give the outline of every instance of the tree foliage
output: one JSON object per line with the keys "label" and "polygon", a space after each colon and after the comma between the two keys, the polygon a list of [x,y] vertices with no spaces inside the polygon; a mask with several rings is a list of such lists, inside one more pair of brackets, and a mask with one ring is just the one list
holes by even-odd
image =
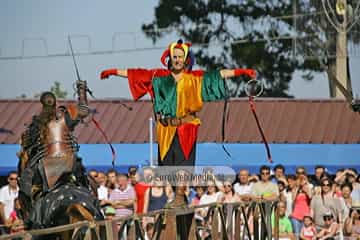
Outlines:
{"label": "tree foliage", "polygon": [[61,82],[55,81],[53,86],[51,86],[50,90],[57,98],[61,98],[62,99],[66,98],[67,95],[67,91],[62,89],[60,83]]}
{"label": "tree foliage", "polygon": [[[55,98],[64,99],[66,98],[68,93],[67,92],[67,91],[62,89],[61,84],[60,82],[56,81],[55,81],[53,85],[50,88],[50,92],[51,92],[57,97]],[[38,93],[34,95],[34,98],[39,98],[41,95],[41,93]],[[26,98],[26,95],[25,96]]]}
{"label": "tree foliage", "polygon": [[[155,19],[151,22],[142,26],[144,33],[155,42],[175,30],[182,38],[193,43],[197,65],[207,68],[230,68],[234,67],[253,68],[257,70],[259,79],[265,82],[264,96],[279,97],[291,97],[288,92],[290,82],[296,70],[301,70],[305,79],[312,80],[314,71],[323,72],[332,64],[328,53],[334,46],[334,34],[330,33],[331,28],[325,18],[324,14],[308,14],[322,12],[320,0],[205,0],[180,1],[174,0],[160,0],[155,10]],[[230,87],[232,96],[245,96],[243,88],[245,79],[234,79]],[[294,9],[305,14],[301,17],[293,17]],[[294,36],[300,37],[304,40],[294,45]],[[206,46],[214,46],[211,50]]]}

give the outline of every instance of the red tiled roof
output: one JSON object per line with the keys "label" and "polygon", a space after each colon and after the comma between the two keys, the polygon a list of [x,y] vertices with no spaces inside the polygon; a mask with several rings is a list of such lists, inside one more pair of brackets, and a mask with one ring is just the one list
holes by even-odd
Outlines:
{"label": "red tiled roof", "polygon": [[[339,144],[354,143],[360,143],[360,115],[351,111],[346,102],[341,100],[310,100],[276,99],[263,98],[256,100],[256,109],[267,139],[271,143],[335,143]],[[90,107],[96,110],[95,117],[100,123],[112,143],[144,143],[149,141],[149,118],[153,116],[151,101],[141,101],[135,102],[128,100],[96,100],[90,102]],[[18,142],[21,133],[24,129],[24,124],[30,122],[32,115],[39,112],[41,107],[39,101],[31,100],[0,100],[0,143],[7,144],[13,144]],[[229,102],[228,111],[228,120],[226,124],[226,135],[225,142],[242,143],[258,143],[262,141],[246,99],[236,99]],[[219,102],[206,103],[199,115],[202,120],[198,138],[199,142],[221,142],[221,126],[224,102]],[[106,143],[101,134],[91,122],[86,126],[82,125],[75,130],[79,143]],[[125,104],[132,108],[131,112],[120,104]],[[71,102],[67,101],[59,104],[70,103]]]}

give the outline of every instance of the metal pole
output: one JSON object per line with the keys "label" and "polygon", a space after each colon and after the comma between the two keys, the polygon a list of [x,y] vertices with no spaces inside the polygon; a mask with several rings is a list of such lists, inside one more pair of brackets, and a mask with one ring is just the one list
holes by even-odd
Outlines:
{"label": "metal pole", "polygon": [[293,18],[294,37],[292,43],[292,51],[293,56],[294,60],[296,57],[297,41],[297,0],[293,0],[292,4]]}
{"label": "metal pole", "polygon": [[150,152],[149,156],[150,166],[152,167],[154,166],[153,161],[153,119],[151,116],[149,119],[149,136]]}

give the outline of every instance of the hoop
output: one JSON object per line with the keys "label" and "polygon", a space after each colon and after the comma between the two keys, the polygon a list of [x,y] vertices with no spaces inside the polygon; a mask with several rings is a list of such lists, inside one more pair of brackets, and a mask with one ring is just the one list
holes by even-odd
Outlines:
{"label": "hoop", "polygon": [[250,97],[258,97],[262,94],[264,89],[264,85],[263,82],[256,79],[250,79],[245,85],[245,93]]}
{"label": "hoop", "polygon": [[353,17],[352,21],[346,23],[346,26],[342,26],[342,25],[334,16],[338,15],[337,14],[345,16],[346,14],[347,9],[343,8],[346,6],[342,6],[342,2],[338,0],[336,4],[335,9],[330,4],[329,0],[322,0],[322,6],[327,19],[330,24],[335,28],[337,32],[348,32],[359,22],[360,18],[360,0],[357,4],[353,11]]}

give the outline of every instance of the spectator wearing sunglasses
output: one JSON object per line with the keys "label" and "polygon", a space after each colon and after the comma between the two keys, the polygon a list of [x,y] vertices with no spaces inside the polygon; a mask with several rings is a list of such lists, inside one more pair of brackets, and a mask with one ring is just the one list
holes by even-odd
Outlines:
{"label": "spectator wearing sunglasses", "polygon": [[270,168],[267,166],[262,166],[260,169],[260,181],[256,182],[253,186],[251,192],[254,197],[252,197],[256,200],[260,200],[260,199],[272,201],[277,200],[279,197],[279,190],[277,184],[271,182],[270,177]]}
{"label": "spectator wearing sunglasses", "polygon": [[326,213],[331,212],[332,216],[337,218],[333,220],[340,218],[338,217],[342,218],[341,214],[342,210],[342,205],[340,199],[333,194],[332,187],[332,183],[330,179],[328,178],[323,178],[321,181],[321,193],[318,195],[314,195],[312,198],[310,206],[311,206],[313,219],[317,228],[323,228],[325,227],[325,223],[323,217]]}
{"label": "spectator wearing sunglasses", "polygon": [[231,180],[225,180],[223,186],[224,186],[222,195],[221,196],[220,201],[224,203],[229,203],[236,202],[240,201],[240,199],[238,195],[234,194],[234,192]]}
{"label": "spectator wearing sunglasses", "polygon": [[322,240],[333,240],[338,239],[339,232],[340,230],[339,226],[334,219],[334,217],[331,212],[328,212],[323,215],[324,226],[319,232],[317,235],[317,239]]}
{"label": "spectator wearing sunglasses", "polygon": [[[267,166],[264,165],[260,167],[260,181],[257,182],[253,184],[252,191],[253,199],[255,200],[259,200],[274,201],[279,199],[279,190],[277,184],[271,182],[270,170],[271,169]],[[263,205],[265,211],[265,215],[270,215],[271,213],[271,209],[270,205],[271,205],[269,202],[265,202],[261,205]],[[269,223],[266,223],[266,231],[265,228],[261,228],[261,234],[266,234],[267,232],[271,232],[271,223],[267,222]]]}
{"label": "spectator wearing sunglasses", "polygon": [[18,184],[18,176],[17,172],[10,172],[8,175],[7,182],[8,180],[8,185],[6,185],[0,189],[0,214],[2,222],[3,223],[7,222],[9,220],[11,212],[14,210],[14,201],[18,196],[19,189]]}

